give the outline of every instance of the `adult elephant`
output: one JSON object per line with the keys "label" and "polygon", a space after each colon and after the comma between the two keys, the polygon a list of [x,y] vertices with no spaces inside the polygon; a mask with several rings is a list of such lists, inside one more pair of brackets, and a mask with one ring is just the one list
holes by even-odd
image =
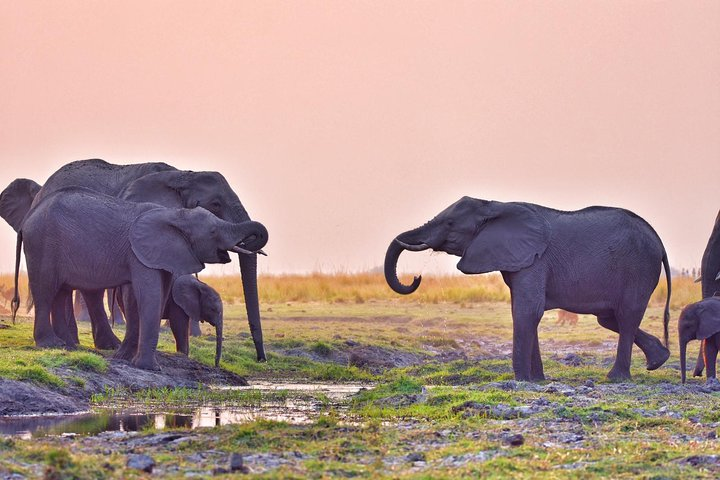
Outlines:
{"label": "adult elephant", "polygon": [[[517,380],[543,380],[544,375],[538,342],[537,328],[544,311],[557,308],[581,314],[595,314],[602,326],[619,333],[616,361],[608,375],[613,380],[628,379],[633,341],[646,353],[648,370],[659,368],[669,357],[668,342],[670,279],[668,260],[661,240],[649,224],[634,213],[622,209],[603,207],[590,207],[579,211],[565,212],[527,203],[506,203],[463,197],[421,227],[400,234],[391,243],[385,256],[385,277],[390,287],[399,294],[410,294],[418,288],[422,277],[415,277],[411,285],[403,285],[397,277],[396,268],[399,257],[404,250],[417,251],[431,249],[462,257],[456,267],[465,274],[473,274],[500,271],[511,292],[513,327],[513,369]],[[649,299],[659,279],[661,264],[665,267],[668,289],[664,318],[664,345],[655,337],[639,329]]]}
{"label": "adult elephant", "polygon": [[[203,208],[165,208],[152,203],[136,203],[101,194],[85,188],[70,187],[55,191],[33,206],[23,222],[21,232],[25,239],[25,249],[30,287],[35,301],[34,339],[38,347],[55,347],[67,344],[67,339],[58,338],[50,324],[50,312],[64,308],[72,289],[102,293],[104,289],[125,286],[131,303],[126,303],[127,337],[139,339],[131,362],[138,368],[155,370],[159,368],[155,357],[161,316],[176,276],[196,273],[203,269],[205,263],[229,263],[228,251],[258,251],[267,242],[267,230],[257,222],[232,223],[220,219]],[[218,351],[222,341],[220,335],[218,339]]]}
{"label": "adult elephant", "polygon": [[[151,163],[132,165],[116,165],[97,159],[74,161],[62,167],[49,178],[35,197],[37,201],[60,188],[72,185],[86,187],[113,196],[136,202],[150,202],[173,208],[189,208],[201,206],[221,219],[235,223],[250,221],[250,216],[224,177],[219,172],[202,172],[182,171],[163,163]],[[248,321],[258,361],[266,361],[264,348],[257,285],[257,255],[253,253],[238,253]],[[98,331],[95,341],[98,348],[117,348],[119,342],[112,332],[103,309],[95,305],[97,321],[93,321],[93,332]],[[12,196],[25,197],[14,189]]]}

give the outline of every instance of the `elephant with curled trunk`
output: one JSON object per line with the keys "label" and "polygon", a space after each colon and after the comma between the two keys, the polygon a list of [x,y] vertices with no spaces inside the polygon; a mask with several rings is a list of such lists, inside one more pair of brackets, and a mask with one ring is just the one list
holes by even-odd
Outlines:
{"label": "elephant with curled trunk", "polygon": [[[75,186],[85,187],[101,193],[135,202],[152,202],[166,207],[181,208],[203,207],[222,220],[237,223],[249,221],[250,217],[238,197],[221,174],[217,172],[202,172],[182,171],[163,163],[147,163],[132,165],[116,165],[97,159],[74,161],[62,167],[49,177],[42,188],[34,182],[20,179],[10,184],[0,196],[0,215],[18,232],[31,204],[64,187]],[[258,361],[266,361],[264,349],[257,286],[257,254],[246,250],[238,253],[248,319]],[[120,343],[113,333],[102,305],[102,299],[83,291],[91,315],[94,341],[97,348],[116,349]],[[18,235],[17,263],[19,259],[22,236]]]}
{"label": "elephant with curled trunk", "polygon": [[[267,231],[263,225],[252,221],[233,223],[222,220],[201,207],[191,209],[162,207],[152,203],[131,202],[98,193],[85,188],[69,187],[48,195],[31,208],[22,225],[21,232],[24,237],[29,283],[35,302],[34,340],[38,347],[72,346],[72,337],[58,337],[50,323],[50,312],[60,319],[73,289],[97,293],[101,301],[104,290],[121,286],[127,323],[126,337],[118,352],[125,351],[135,367],[154,370],[159,369],[155,355],[158,340],[160,320],[176,277],[201,271],[206,263],[229,263],[231,258],[227,252],[242,249],[257,251],[267,243]],[[222,339],[222,327],[220,323],[218,332],[217,365]]]}
{"label": "elephant with curled trunk", "polygon": [[[403,250],[418,251],[430,249],[461,257],[456,267],[465,274],[473,274],[500,271],[511,292],[513,327],[513,369],[517,380],[544,380],[544,375],[538,340],[537,328],[544,311],[559,308],[579,314],[595,314],[601,326],[619,333],[616,361],[608,376],[615,380],[630,379],[630,364],[633,341],[645,352],[648,370],[659,368],[669,357],[667,346],[669,314],[670,276],[668,261],[662,242],[651,226],[634,213],[619,208],[593,207],[567,212],[527,203],[487,201],[464,196],[421,227],[400,234],[391,242],[385,257],[385,277],[390,287],[399,294],[410,294],[420,286],[421,277],[415,277],[411,285],[401,284],[396,273],[398,259]],[[659,278],[662,265],[665,269],[668,289],[664,318],[664,342],[638,328]]]}

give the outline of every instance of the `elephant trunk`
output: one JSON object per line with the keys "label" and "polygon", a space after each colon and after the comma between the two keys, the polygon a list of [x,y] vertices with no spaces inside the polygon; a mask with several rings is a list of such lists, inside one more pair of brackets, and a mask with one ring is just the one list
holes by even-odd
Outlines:
{"label": "elephant trunk", "polygon": [[215,364],[215,368],[219,367],[222,352],[223,334],[223,318],[221,317],[217,319],[215,324],[216,336],[216,345]]}
{"label": "elephant trunk", "polygon": [[397,293],[405,295],[412,293],[419,287],[422,276],[415,276],[411,285],[405,285],[401,283],[397,275],[397,264],[400,254],[405,250],[418,251],[430,248],[424,244],[416,246],[406,244],[395,238],[389,246],[385,256],[384,271],[386,281],[391,288]]}
{"label": "elephant trunk", "polygon": [[681,338],[679,347],[680,351],[680,360],[681,378],[683,385],[686,381],[686,350],[687,344],[690,339],[685,338]]}
{"label": "elephant trunk", "polygon": [[266,357],[264,349],[261,321],[260,316],[257,283],[257,255],[239,254],[239,260],[247,314],[249,326],[256,351],[257,357],[257,361],[262,362],[266,361]]}

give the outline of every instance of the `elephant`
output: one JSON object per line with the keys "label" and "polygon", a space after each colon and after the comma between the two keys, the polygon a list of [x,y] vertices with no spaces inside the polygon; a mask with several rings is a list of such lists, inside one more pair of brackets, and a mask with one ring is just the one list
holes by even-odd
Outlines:
{"label": "elephant", "polygon": [[256,252],[264,246],[268,237],[266,228],[258,222],[231,223],[220,219],[202,207],[189,209],[164,207],[151,203],[137,203],[98,193],[84,187],[66,187],[46,196],[34,205],[25,217],[20,232],[24,239],[29,282],[35,303],[34,339],[38,347],[72,346],[68,341],[57,336],[50,324],[50,311],[59,311],[61,317],[72,289],[81,290],[89,305],[98,299],[102,302],[103,290],[130,284],[124,299],[127,328],[126,338],[120,348],[137,337],[137,347],[131,361],[135,367],[152,370],[159,369],[155,356],[161,316],[172,286],[173,276],[196,273],[203,269],[205,263],[229,263],[229,252]]}
{"label": "elephant", "polygon": [[[244,207],[223,176],[217,172],[202,172],[182,171],[164,163],[151,163],[132,165],[116,165],[97,159],[74,161],[62,167],[49,178],[40,190],[32,194],[38,200],[58,189],[69,186],[80,186],[135,202],[151,202],[168,207],[183,208],[203,207],[221,219],[235,223],[247,222],[251,219]],[[263,340],[257,286],[257,254],[238,252],[243,287],[249,324],[258,361],[266,361]],[[112,332],[103,309],[94,306],[97,318],[92,322],[96,348],[117,348],[119,341]],[[8,187],[8,196],[26,198],[27,194]],[[0,201],[0,216],[7,219],[3,213]],[[22,240],[19,236],[18,247]]]}
{"label": "elephant", "polygon": [[[718,351],[720,347],[720,297],[712,296],[686,306],[682,311],[678,320],[678,328],[681,368],[681,375],[682,383],[686,382],[686,351],[688,342],[695,339],[701,340],[701,357],[704,361],[700,364],[707,367],[707,378],[708,382],[716,381],[716,362]],[[695,371],[695,376],[700,376],[702,372],[702,367],[699,372]]]}
{"label": "elephant", "polygon": [[[701,273],[700,278],[702,289],[702,299],[713,297],[713,296],[720,293],[720,210],[715,219],[714,226],[703,254],[701,265]],[[701,350],[698,356],[693,374],[695,376],[701,376],[704,369],[703,351]]]}
{"label": "elephant", "polygon": [[[199,321],[205,321],[215,327],[217,339],[222,339],[223,323],[223,305],[220,295],[210,286],[191,275],[181,275],[175,279],[172,286],[171,294],[165,307],[163,318],[167,318],[175,339],[177,351],[188,356],[189,350],[189,337],[192,333],[193,326],[199,327]],[[221,341],[217,344],[216,359],[216,366],[218,365],[221,353]]]}
{"label": "elephant", "polygon": [[[492,201],[463,197],[422,226],[400,234],[390,244],[385,255],[384,272],[387,283],[397,293],[410,294],[420,286],[421,276],[417,276],[410,285],[403,285],[397,277],[397,262],[402,251],[419,251],[430,249],[461,257],[456,267],[466,275],[499,271],[510,289],[513,324],[513,370],[517,380],[544,380],[544,372],[538,344],[537,328],[544,311],[557,308],[580,314],[595,314],[601,326],[619,333],[616,361],[608,375],[613,380],[631,379],[629,370],[633,341],[646,353],[648,370],[659,368],[669,358],[668,341],[669,301],[671,289],[670,272],[666,252],[658,235],[646,221],[630,211],[608,207],[590,207],[576,211],[561,211],[529,203]],[[649,299],[659,279],[661,264],[665,268],[668,292],[664,315],[664,345],[655,337],[639,329]]]}

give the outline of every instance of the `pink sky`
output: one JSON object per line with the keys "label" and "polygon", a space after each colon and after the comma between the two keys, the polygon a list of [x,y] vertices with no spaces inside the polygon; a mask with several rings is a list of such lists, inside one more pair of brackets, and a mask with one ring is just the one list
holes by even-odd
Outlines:
{"label": "pink sky", "polygon": [[[260,269],[265,272],[361,270],[380,265],[388,242],[399,232],[421,224],[461,196],[540,203],[564,210],[599,204],[625,207],[644,217],[658,230],[674,266],[698,266],[720,202],[720,2],[714,1],[532,1],[355,1],[70,1],[0,0],[0,189],[19,176],[42,182],[61,165],[76,159],[99,157],[118,164],[162,160],[184,169],[221,171],[235,188],[251,215],[267,225],[271,237]],[[426,272],[453,268],[456,259],[418,254],[402,258],[406,269]],[[0,272],[13,270],[14,234],[4,223],[0,229]]]}

